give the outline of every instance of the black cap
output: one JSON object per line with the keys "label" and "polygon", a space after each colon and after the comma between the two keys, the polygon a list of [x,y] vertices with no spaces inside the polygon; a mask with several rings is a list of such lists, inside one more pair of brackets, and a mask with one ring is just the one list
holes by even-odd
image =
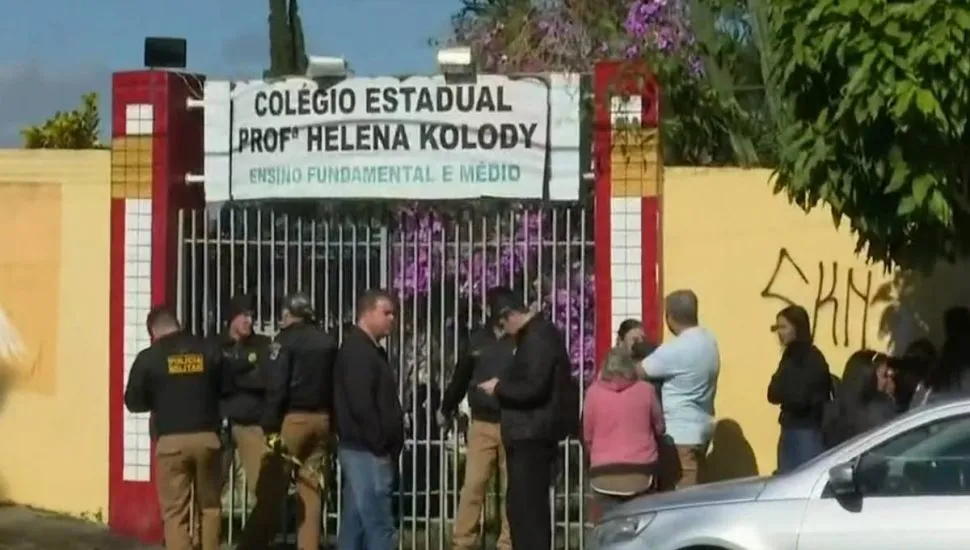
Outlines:
{"label": "black cap", "polygon": [[514,311],[524,311],[525,308],[523,303],[511,288],[498,286],[489,289],[486,295],[486,302],[489,309],[489,317],[492,319],[500,319],[505,317],[510,313]]}
{"label": "black cap", "polygon": [[314,313],[311,299],[307,293],[301,291],[285,296],[282,303],[282,308],[289,311],[293,315],[305,319],[313,319]]}
{"label": "black cap", "polygon": [[251,315],[255,312],[254,303],[251,297],[247,295],[238,295],[231,298],[227,306],[227,313],[226,318],[230,323],[238,316],[247,314]]}

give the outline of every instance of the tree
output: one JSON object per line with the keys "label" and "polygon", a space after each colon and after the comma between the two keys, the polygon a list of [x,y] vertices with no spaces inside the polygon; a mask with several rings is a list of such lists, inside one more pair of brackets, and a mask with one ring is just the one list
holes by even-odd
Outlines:
{"label": "tree", "polygon": [[773,0],[768,17],[772,33],[773,77],[781,95],[785,123],[775,188],[807,211],[822,203],[830,209],[836,224],[847,219],[858,239],[857,244],[872,260],[895,264],[929,265],[938,258],[954,259],[970,252],[970,78],[970,61],[966,46],[970,41],[970,4],[966,0],[894,2],[886,0]]}
{"label": "tree", "polygon": [[281,77],[305,74],[308,62],[301,19],[299,15],[297,0],[290,0],[287,7],[287,0],[269,0],[269,16],[268,20],[270,40],[270,68],[263,73],[265,78]]}
{"label": "tree", "polygon": [[101,147],[99,136],[100,116],[98,102],[98,94],[93,91],[82,96],[81,104],[78,108],[66,112],[58,111],[50,118],[41,124],[24,128],[21,132],[24,142],[24,147],[28,149],[89,149]]}
{"label": "tree", "polygon": [[[760,151],[753,138],[764,134],[755,111],[744,108],[739,98],[743,89],[750,96],[750,89],[762,90],[760,62],[755,42],[734,31],[748,25],[739,15],[746,7],[744,0],[628,0],[621,2],[606,0],[552,0],[541,4],[519,0],[467,0],[455,18],[452,41],[471,45],[483,71],[495,72],[590,71],[597,59],[623,58],[646,61],[660,83],[663,96],[661,127],[667,164],[760,164],[773,157],[773,140],[763,140],[764,151]],[[739,24],[725,28],[720,23],[733,14]],[[746,63],[755,70],[735,71],[737,63]],[[752,83],[741,78],[742,73],[758,76]],[[763,111],[764,101],[748,101]]]}

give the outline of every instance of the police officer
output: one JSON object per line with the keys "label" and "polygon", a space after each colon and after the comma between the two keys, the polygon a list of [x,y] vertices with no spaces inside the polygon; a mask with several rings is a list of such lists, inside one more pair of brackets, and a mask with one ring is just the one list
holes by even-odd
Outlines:
{"label": "police officer", "polygon": [[[318,549],[322,506],[319,482],[320,472],[325,470],[323,464],[331,431],[330,419],[333,401],[333,367],[337,351],[337,340],[313,324],[313,312],[311,300],[306,293],[298,292],[284,298],[282,305],[281,330],[270,347],[267,368],[267,392],[261,422],[268,446],[276,452],[268,463],[279,464],[282,459],[279,454],[286,453],[303,465],[297,474],[297,493],[302,506],[297,536],[298,550]],[[279,514],[280,499],[275,503],[266,502],[266,507],[257,498],[257,508],[261,508],[260,513]]]}
{"label": "police officer", "polygon": [[493,288],[489,293],[491,311],[506,332],[515,338],[516,347],[512,364],[497,376],[479,384],[481,390],[496,397],[501,408],[501,433],[506,452],[508,477],[507,511],[513,549],[545,549],[551,546],[551,508],[549,500],[549,488],[555,476],[559,442],[578,432],[579,404],[578,388],[571,376],[571,363],[562,335],[556,326],[540,313],[527,308],[510,288]]}
{"label": "police officer", "polygon": [[156,441],[156,478],[164,524],[165,545],[168,550],[191,550],[193,546],[189,531],[191,492],[195,486],[195,499],[201,510],[201,545],[203,550],[216,550],[220,547],[221,502],[220,442],[218,434],[220,425],[219,400],[223,383],[219,360],[210,353],[211,348],[202,340],[182,331],[174,313],[164,307],[156,307],[149,312],[146,322],[152,345],[138,354],[131,368],[124,398],[130,412],[150,412]]}
{"label": "police officer", "polygon": [[472,333],[467,344],[461,352],[452,378],[445,391],[439,421],[441,425],[449,425],[458,405],[467,393],[471,414],[471,420],[468,431],[465,476],[454,526],[453,545],[454,550],[470,550],[475,547],[481,513],[490,480],[497,469],[502,482],[501,530],[497,546],[498,550],[509,550],[511,546],[505,508],[506,473],[505,454],[500,431],[501,410],[495,397],[487,394],[477,386],[485,381],[498,376],[510,365],[514,357],[515,345],[513,339],[504,333],[496,319],[490,313],[487,326]]}
{"label": "police officer", "polygon": [[262,368],[267,358],[271,339],[263,335],[253,333],[253,301],[246,295],[234,297],[230,300],[227,311],[228,323],[226,328],[218,337],[218,344],[222,359],[224,376],[228,378],[231,391],[224,396],[221,403],[222,416],[229,422],[231,436],[239,455],[250,488],[256,488],[261,461],[265,453],[265,439],[260,425],[266,388]]}

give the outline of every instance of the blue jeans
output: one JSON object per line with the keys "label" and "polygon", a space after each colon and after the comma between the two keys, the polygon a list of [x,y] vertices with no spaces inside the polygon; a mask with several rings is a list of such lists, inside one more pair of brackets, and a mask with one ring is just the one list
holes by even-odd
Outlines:
{"label": "blue jeans", "polygon": [[777,454],[778,468],[777,473],[784,473],[792,470],[820,454],[824,451],[824,444],[821,430],[813,428],[782,428],[778,444]]}
{"label": "blue jeans", "polygon": [[392,507],[392,490],[396,465],[390,457],[379,457],[367,451],[338,446],[338,455],[344,478],[343,495],[343,507],[337,545],[338,550],[396,550],[395,528]]}

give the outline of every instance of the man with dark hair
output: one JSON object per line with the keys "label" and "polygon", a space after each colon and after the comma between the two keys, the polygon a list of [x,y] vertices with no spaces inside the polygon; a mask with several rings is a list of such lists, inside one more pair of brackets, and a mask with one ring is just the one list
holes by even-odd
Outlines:
{"label": "man with dark hair", "polygon": [[[227,323],[225,329],[211,341],[221,359],[223,374],[226,379],[226,391],[221,402],[221,413],[228,425],[228,437],[224,439],[230,459],[234,449],[238,453],[246,478],[248,489],[256,492],[257,499],[280,500],[270,488],[279,494],[286,488],[279,483],[259,483],[259,475],[266,453],[265,436],[260,425],[266,396],[265,368],[268,360],[270,338],[253,332],[254,303],[250,296],[240,295],[230,299],[227,308]],[[249,518],[246,527],[249,536],[264,536],[277,531],[278,514],[257,514]]]}
{"label": "man with dark hair", "polygon": [[498,470],[502,482],[501,530],[497,545],[498,550],[509,550],[511,546],[506,510],[505,488],[507,480],[505,449],[502,440],[500,427],[501,411],[498,401],[477,386],[485,381],[500,376],[513,362],[515,351],[515,344],[512,337],[504,333],[498,320],[495,316],[491,298],[492,292],[487,295],[487,326],[473,332],[465,345],[461,346],[455,371],[445,391],[438,424],[449,425],[460,401],[467,395],[472,417],[468,430],[465,475],[454,526],[453,545],[454,550],[470,550],[475,546],[482,509],[492,475]]}
{"label": "man with dark hair", "polygon": [[386,351],[379,343],[392,332],[395,317],[394,301],[386,291],[367,291],[357,303],[357,326],[345,332],[338,356],[335,377],[335,413],[339,440],[338,455],[345,479],[341,522],[337,546],[339,550],[391,550],[396,548],[392,504],[392,489],[398,458],[404,446],[404,416],[398,393],[397,382]]}
{"label": "man with dark hair", "polygon": [[280,506],[285,495],[285,478],[292,466],[288,459],[284,466],[282,454],[286,453],[302,465],[295,476],[297,495],[301,505],[297,535],[298,550],[315,549],[319,546],[322,503],[320,491],[321,473],[325,472],[326,445],[331,435],[330,419],[333,408],[333,369],[337,348],[336,340],[313,323],[314,313],[311,298],[305,292],[297,292],[284,297],[281,308],[280,331],[269,348],[266,376],[266,399],[261,422],[267,445],[273,453],[264,462],[257,491],[257,503],[252,515],[259,520],[247,524],[241,548],[251,549],[266,548],[277,532]]}
{"label": "man with dark hair", "polygon": [[556,326],[540,314],[527,308],[510,288],[497,288],[490,291],[490,309],[504,331],[514,337],[516,345],[513,363],[497,376],[479,384],[481,390],[496,397],[501,407],[501,435],[505,448],[508,474],[507,511],[512,547],[518,549],[545,549],[551,546],[551,516],[549,489],[555,475],[559,442],[578,432],[579,416],[579,393],[571,377],[570,360],[562,335]]}
{"label": "man with dark hair", "polygon": [[221,480],[220,463],[221,445],[218,434],[220,425],[219,399],[223,389],[223,379],[218,358],[209,353],[210,348],[202,340],[182,331],[174,313],[165,307],[154,307],[145,320],[153,344],[137,355],[131,368],[124,397],[126,407],[132,412],[150,412],[156,438],[156,476],[160,506],[163,515],[165,544],[168,550],[191,550],[193,545],[190,533],[190,505],[194,486],[194,498],[201,511],[201,543],[203,550],[217,550],[220,546],[221,510]]}

